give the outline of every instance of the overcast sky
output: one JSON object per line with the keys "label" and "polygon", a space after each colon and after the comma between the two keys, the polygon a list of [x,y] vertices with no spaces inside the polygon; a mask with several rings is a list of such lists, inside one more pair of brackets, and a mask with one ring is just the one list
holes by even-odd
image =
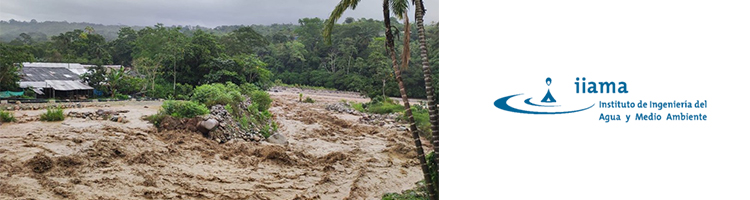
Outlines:
{"label": "overcast sky", "polygon": [[[0,20],[11,20],[28,21],[35,19],[40,22],[45,21],[89,22],[107,25],[130,25],[151,26],[157,23],[162,23],[168,26],[175,25],[198,25],[211,28],[222,25],[240,25],[284,23],[297,23],[298,18],[313,17],[327,18],[340,0],[0,0]],[[355,10],[347,10],[344,15],[339,21],[340,24],[346,17],[382,19],[382,1],[376,0],[362,0]],[[426,23],[439,21],[438,0],[424,0],[427,11],[425,18]],[[413,20],[413,7],[409,18]]]}

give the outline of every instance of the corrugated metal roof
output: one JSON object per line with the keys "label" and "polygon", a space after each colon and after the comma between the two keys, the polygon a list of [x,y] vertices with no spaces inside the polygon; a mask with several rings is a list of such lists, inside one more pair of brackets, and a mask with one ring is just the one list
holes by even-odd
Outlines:
{"label": "corrugated metal roof", "polygon": [[93,88],[89,86],[78,81],[53,80],[46,80],[45,83],[49,86],[53,88],[55,90],[62,91],[83,90],[93,90]]}
{"label": "corrugated metal roof", "polygon": [[23,72],[22,76],[21,81],[26,82],[41,82],[47,80],[80,80],[80,76],[77,74],[66,68],[52,67],[23,67]]}
{"label": "corrugated metal roof", "polygon": [[22,63],[24,67],[50,67],[55,68],[59,67],[66,68],[83,68],[83,66],[81,64],[77,63],[56,63],[36,62],[25,62],[23,63]]}
{"label": "corrugated metal roof", "polygon": [[20,81],[19,84],[21,88],[27,88],[31,87],[36,88],[44,88],[48,85],[43,81],[37,82],[30,82]]}

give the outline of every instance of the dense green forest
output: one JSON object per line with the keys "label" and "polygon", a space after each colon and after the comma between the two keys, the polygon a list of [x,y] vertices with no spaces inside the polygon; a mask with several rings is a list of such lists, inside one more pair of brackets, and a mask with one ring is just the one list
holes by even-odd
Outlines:
{"label": "dense green forest", "polygon": [[[166,27],[160,24],[150,27],[108,26],[85,23],[0,21],[3,55],[13,54],[13,62],[25,61],[48,62],[69,62],[100,65],[115,64],[133,68],[132,72],[118,71],[108,73],[102,68],[96,68],[82,78],[96,88],[110,95],[144,95],[163,98],[180,98],[180,94],[190,93],[195,86],[210,83],[234,82],[239,85],[247,83],[263,89],[279,83],[326,87],[339,90],[356,91],[372,97],[380,95],[399,96],[397,84],[393,77],[393,70],[386,52],[383,22],[378,20],[348,18],[334,27],[330,44],[325,42],[322,34],[325,20],[317,18],[299,19],[298,24],[284,24],[241,26],[221,26],[214,28],[191,26],[180,26]],[[424,80],[418,51],[410,51],[411,61],[402,74],[408,97],[425,98]],[[426,33],[430,63],[437,89],[439,74],[439,24],[426,25]],[[417,31],[403,36],[404,25],[393,18],[392,25],[396,33],[396,49],[400,50],[404,37],[410,37],[410,49],[418,49]],[[13,81],[4,81],[0,79],[0,83],[5,82],[9,84],[0,90],[8,90]],[[4,56],[3,62],[13,63]],[[16,34],[11,39],[8,34]],[[103,80],[111,80],[104,85]]]}

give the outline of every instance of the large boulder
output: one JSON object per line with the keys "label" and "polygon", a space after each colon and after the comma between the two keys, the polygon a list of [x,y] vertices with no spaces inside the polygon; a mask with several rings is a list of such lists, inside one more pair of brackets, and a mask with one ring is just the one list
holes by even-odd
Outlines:
{"label": "large boulder", "polygon": [[281,134],[279,133],[275,133],[267,138],[266,141],[270,143],[282,145],[287,145],[288,143],[287,138]]}
{"label": "large boulder", "polygon": [[199,131],[205,134],[206,134],[213,130],[218,126],[219,122],[215,119],[207,119],[209,120],[202,121],[198,123],[197,127]]}

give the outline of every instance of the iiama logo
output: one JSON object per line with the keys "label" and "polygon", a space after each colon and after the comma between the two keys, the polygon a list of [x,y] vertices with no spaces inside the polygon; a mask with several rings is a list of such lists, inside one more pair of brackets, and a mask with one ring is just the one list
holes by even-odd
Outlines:
{"label": "iiama logo", "polygon": [[[564,114],[577,112],[581,111],[586,110],[594,106],[595,104],[587,107],[569,110],[562,110],[554,107],[561,107],[560,103],[559,105],[551,93],[549,89],[546,94],[538,104],[531,101],[533,97],[529,97],[522,102],[533,107],[527,108],[518,108],[510,106],[508,102],[513,98],[524,94],[522,93],[508,96],[497,99],[494,103],[495,106],[500,109],[511,112],[526,114]],[[549,86],[551,85],[552,79],[548,77],[545,82]],[[609,92],[609,87],[607,87],[607,91]],[[614,92],[614,88],[612,88],[612,92]],[[575,83],[578,85],[578,82]],[[575,88],[578,90],[578,87]]]}

